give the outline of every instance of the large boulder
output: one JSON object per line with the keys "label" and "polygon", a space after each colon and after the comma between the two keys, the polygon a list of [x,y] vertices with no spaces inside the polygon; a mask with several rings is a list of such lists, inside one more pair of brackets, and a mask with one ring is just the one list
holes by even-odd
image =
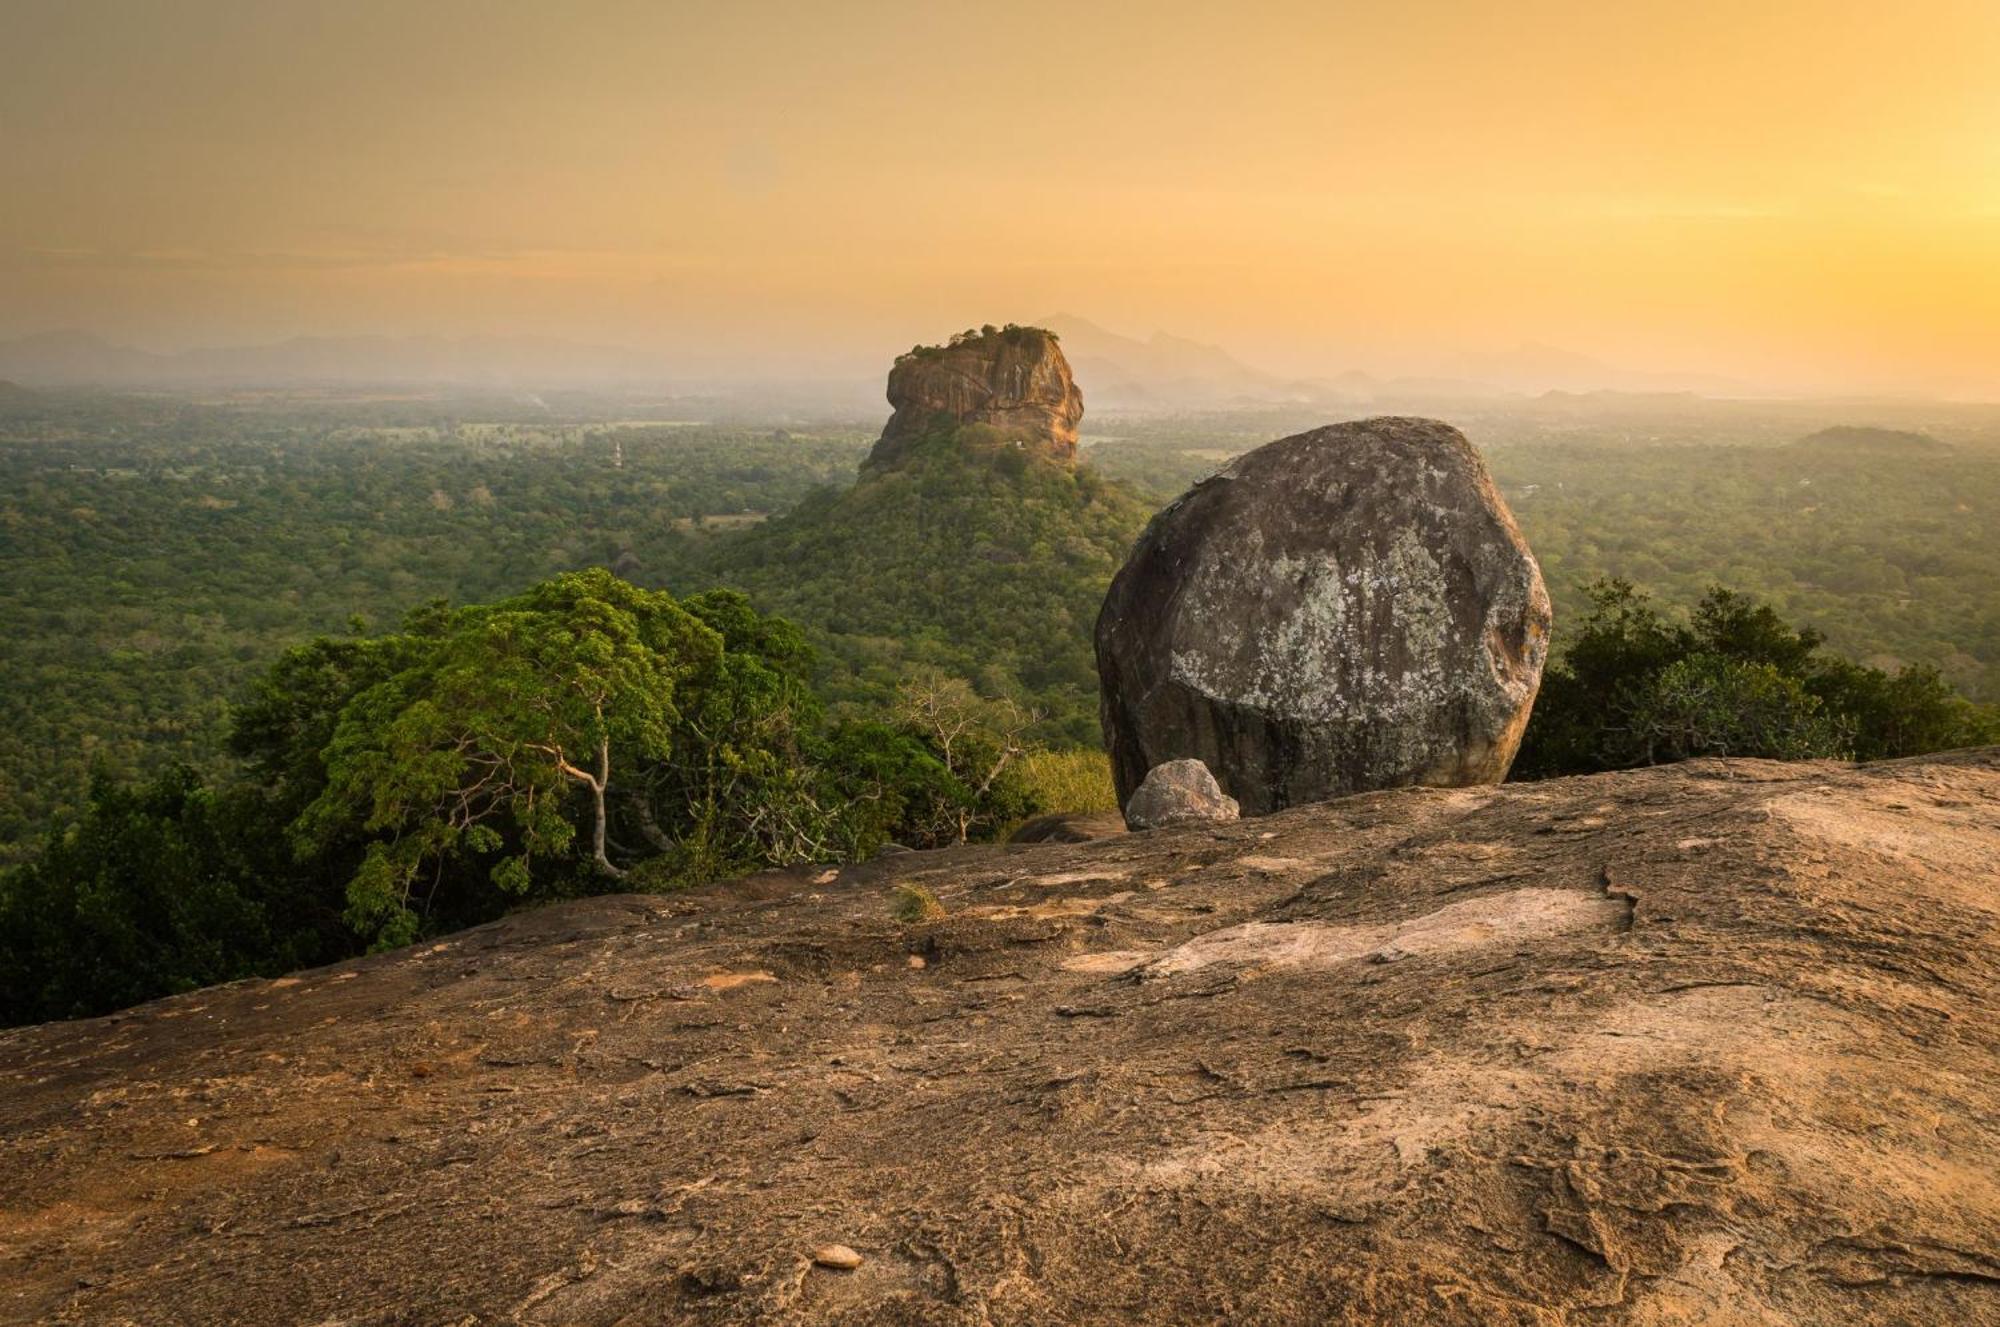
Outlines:
{"label": "large boulder", "polygon": [[1095,629],[1103,724],[1121,801],[1130,797],[1154,765],[1181,757],[1200,759],[1251,815],[1359,791],[1412,784],[1447,786],[1498,782],[1506,775],[1527,720],[1546,654],[1552,612],[1538,567],[1473,447],[1456,428],[1430,419],[1381,418],[1321,428],[1260,447],[1198,485],[1153,519],[1111,587]]}
{"label": "large boulder", "polygon": [[1074,460],[1084,401],[1054,334],[1041,328],[1013,327],[957,336],[944,346],[919,347],[895,360],[886,391],[894,412],[866,463],[870,469],[895,465],[938,424],[986,426],[994,443],[1013,445],[1031,453],[1069,465]]}
{"label": "large boulder", "polygon": [[1123,815],[1128,829],[1143,830],[1205,821],[1224,822],[1239,819],[1239,802],[1223,793],[1210,770],[1198,759],[1177,759],[1153,767],[1127,802]]}

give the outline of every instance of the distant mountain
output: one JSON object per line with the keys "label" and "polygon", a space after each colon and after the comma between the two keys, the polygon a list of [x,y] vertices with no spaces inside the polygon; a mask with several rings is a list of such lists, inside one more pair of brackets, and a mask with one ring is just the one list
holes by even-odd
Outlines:
{"label": "distant mountain", "polygon": [[1647,394],[1690,392],[1710,396],[1739,396],[1755,393],[1751,387],[1738,380],[1714,374],[1636,371],[1619,368],[1586,354],[1542,344],[1528,343],[1507,351],[1458,355],[1446,367],[1447,376],[1525,394],[1539,394],[1551,391],[1574,393],[1613,392]]}
{"label": "distant mountain", "polygon": [[1862,426],[1837,426],[1820,430],[1797,440],[1790,445],[1796,449],[1826,455],[1867,456],[1888,456],[1945,455],[1955,451],[1950,445],[1921,432]]}
{"label": "distant mountain", "polygon": [[127,385],[141,380],[163,357],[106,342],[86,332],[58,331],[0,342],[0,374],[13,380],[43,386],[102,385]]}
{"label": "distant mountain", "polygon": [[659,381],[666,367],[655,357],[628,350],[584,345],[548,338],[504,337],[449,338],[368,336],[295,338],[272,344],[192,350],[173,354],[159,354],[108,342],[86,332],[64,331],[0,342],[0,376],[39,386],[172,387],[375,385],[441,384],[501,388],[592,386]]}
{"label": "distant mountain", "polygon": [[[810,411],[872,409],[879,391],[845,375],[810,382],[754,372],[737,379],[684,379],[656,354],[542,337],[300,337],[269,344],[220,347],[161,354],[111,342],[84,331],[62,331],[0,341],[0,377],[31,387],[176,388],[444,387],[507,391],[636,387],[715,396],[722,406],[765,410],[788,402]],[[1412,412],[1449,403],[1558,392],[1741,396],[1755,393],[1738,381],[1711,375],[1633,372],[1569,350],[1530,344],[1503,353],[1461,356],[1434,375],[1379,378],[1356,370],[1308,378],[1289,378],[1252,366],[1220,346],[1156,331],[1146,340],[1118,334],[1082,318],[1060,314],[1040,321],[1057,335],[1092,410],[1127,412],[1207,411],[1286,405]]]}
{"label": "distant mountain", "polygon": [[1091,408],[1121,410],[1182,408],[1285,399],[1292,394],[1284,380],[1245,364],[1220,347],[1157,332],[1144,341],[1114,333],[1086,320],[1066,314],[1038,320],[1039,324],[1056,333]]}
{"label": "distant mountain", "polygon": [[38,408],[41,400],[39,394],[10,381],[0,380],[0,413],[16,414]]}
{"label": "distant mountain", "polygon": [[1531,343],[1502,353],[1458,356],[1437,374],[1382,377],[1352,370],[1325,377],[1291,380],[1250,366],[1220,347],[1158,332],[1145,341],[1112,333],[1081,318],[1061,314],[1041,322],[1056,333],[1092,408],[1130,411],[1220,408],[1277,404],[1403,410],[1550,392],[1658,394],[1681,393],[1726,396],[1751,394],[1745,383],[1713,375],[1626,371],[1580,353]]}

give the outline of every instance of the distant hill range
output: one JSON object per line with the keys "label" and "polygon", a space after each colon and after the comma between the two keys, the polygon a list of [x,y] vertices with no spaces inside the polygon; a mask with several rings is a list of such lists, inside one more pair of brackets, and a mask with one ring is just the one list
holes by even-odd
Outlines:
{"label": "distant hill range", "polygon": [[1331,407],[1392,406],[1444,401],[1473,401],[1542,393],[1741,396],[1755,393],[1741,381],[1715,375],[1624,370],[1587,355],[1532,343],[1505,352],[1457,356],[1438,374],[1381,377],[1354,370],[1327,377],[1287,378],[1250,366],[1221,347],[1157,332],[1145,340],[1120,335],[1069,314],[1040,319],[1040,325],[1056,332],[1093,409],[1119,411],[1210,408],[1278,404],[1322,405]]}
{"label": "distant hill range", "polygon": [[1353,369],[1328,377],[1288,378],[1248,365],[1223,348],[1157,331],[1145,341],[1115,333],[1070,314],[1041,319],[1038,324],[1056,333],[1079,381],[1086,385],[1088,406],[1101,411],[1134,412],[1216,409],[1295,404],[1337,408],[1441,400],[1483,400],[1508,394],[1493,384],[1452,377],[1379,377]]}
{"label": "distant hill range", "polygon": [[[0,377],[28,387],[199,390],[255,388],[447,388],[507,391],[638,388],[715,397],[721,408],[781,405],[846,413],[873,409],[880,400],[880,387],[843,369],[809,382],[777,371],[689,378],[684,367],[657,353],[533,336],[428,337],[360,336],[299,337],[272,343],[159,353],[113,342],[86,331],[59,331],[0,341]],[[1355,370],[1310,377],[1287,377],[1252,366],[1222,347],[1158,331],[1144,339],[1115,333],[1080,317],[1059,314],[1039,322],[1056,333],[1094,412],[1151,413],[1291,405],[1404,413],[1430,405],[1552,393],[1745,395],[1749,389],[1731,380],[1710,376],[1626,371],[1574,352],[1530,344],[1505,353],[1458,357],[1435,375],[1377,376]]]}
{"label": "distant hill range", "polygon": [[1949,454],[1955,450],[1951,445],[1920,432],[1861,426],[1835,426],[1812,433],[1791,444],[1795,449],[1829,455],[1875,456],[1933,456]]}
{"label": "distant hill range", "polygon": [[1156,332],[1146,341],[1117,334],[1070,314],[1040,319],[1038,324],[1057,334],[1070,366],[1089,392],[1087,403],[1094,408],[1121,410],[1210,407],[1290,398],[1312,399],[1314,384],[1293,384],[1247,365],[1220,347]]}
{"label": "distant hill range", "polygon": [[1506,391],[1527,394],[1550,392],[1574,393],[1667,394],[1691,393],[1704,396],[1733,397],[1756,394],[1754,389],[1742,381],[1720,375],[1684,372],[1627,370],[1580,352],[1529,342],[1506,351],[1459,355],[1447,366],[1450,377]]}
{"label": "distant hill range", "polygon": [[624,349],[582,345],[548,337],[301,337],[264,345],[201,349],[165,354],[114,344],[89,333],[68,331],[0,341],[0,376],[37,386],[170,387],[271,387],[345,385],[448,385],[492,388],[590,386],[659,381],[667,368],[657,356]]}

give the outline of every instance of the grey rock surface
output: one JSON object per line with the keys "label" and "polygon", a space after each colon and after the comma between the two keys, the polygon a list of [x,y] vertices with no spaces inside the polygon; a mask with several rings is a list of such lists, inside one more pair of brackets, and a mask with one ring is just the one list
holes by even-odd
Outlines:
{"label": "grey rock surface", "polygon": [[1121,812],[1055,813],[1033,818],[1020,825],[1007,839],[1010,844],[1036,844],[1049,843],[1072,844],[1090,842],[1123,834],[1127,828]]}
{"label": "grey rock surface", "polygon": [[1545,661],[1552,613],[1538,567],[1473,447],[1457,429],[1434,420],[1389,417],[1334,425],[1284,439],[1245,454],[1156,516],[1112,584],[1095,630],[1104,730],[1121,799],[1128,799],[1155,765],[1185,756],[1203,761],[1250,815],[1355,792],[1404,785],[1458,786],[1503,780],[1519,744]]}
{"label": "grey rock surface", "polygon": [[1153,767],[1127,801],[1124,814],[1128,829],[1141,830],[1202,821],[1234,821],[1240,816],[1238,801],[1224,793],[1206,765],[1198,759],[1177,759]]}

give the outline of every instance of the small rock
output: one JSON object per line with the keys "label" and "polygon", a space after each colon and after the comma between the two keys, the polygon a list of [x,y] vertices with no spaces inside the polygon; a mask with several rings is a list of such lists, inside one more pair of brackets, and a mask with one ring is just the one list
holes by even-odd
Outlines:
{"label": "small rock", "polygon": [[1239,819],[1239,803],[1224,793],[1203,761],[1189,758],[1165,762],[1153,767],[1127,803],[1124,814],[1127,826],[1134,831],[1202,821],[1223,822]]}
{"label": "small rock", "polygon": [[922,956],[913,954],[908,957],[907,962],[907,967],[913,970],[922,970],[927,966],[926,961]]}
{"label": "small rock", "polygon": [[864,1261],[863,1256],[851,1247],[840,1244],[829,1244],[814,1251],[813,1260],[816,1265],[835,1270],[851,1271],[859,1267]]}

